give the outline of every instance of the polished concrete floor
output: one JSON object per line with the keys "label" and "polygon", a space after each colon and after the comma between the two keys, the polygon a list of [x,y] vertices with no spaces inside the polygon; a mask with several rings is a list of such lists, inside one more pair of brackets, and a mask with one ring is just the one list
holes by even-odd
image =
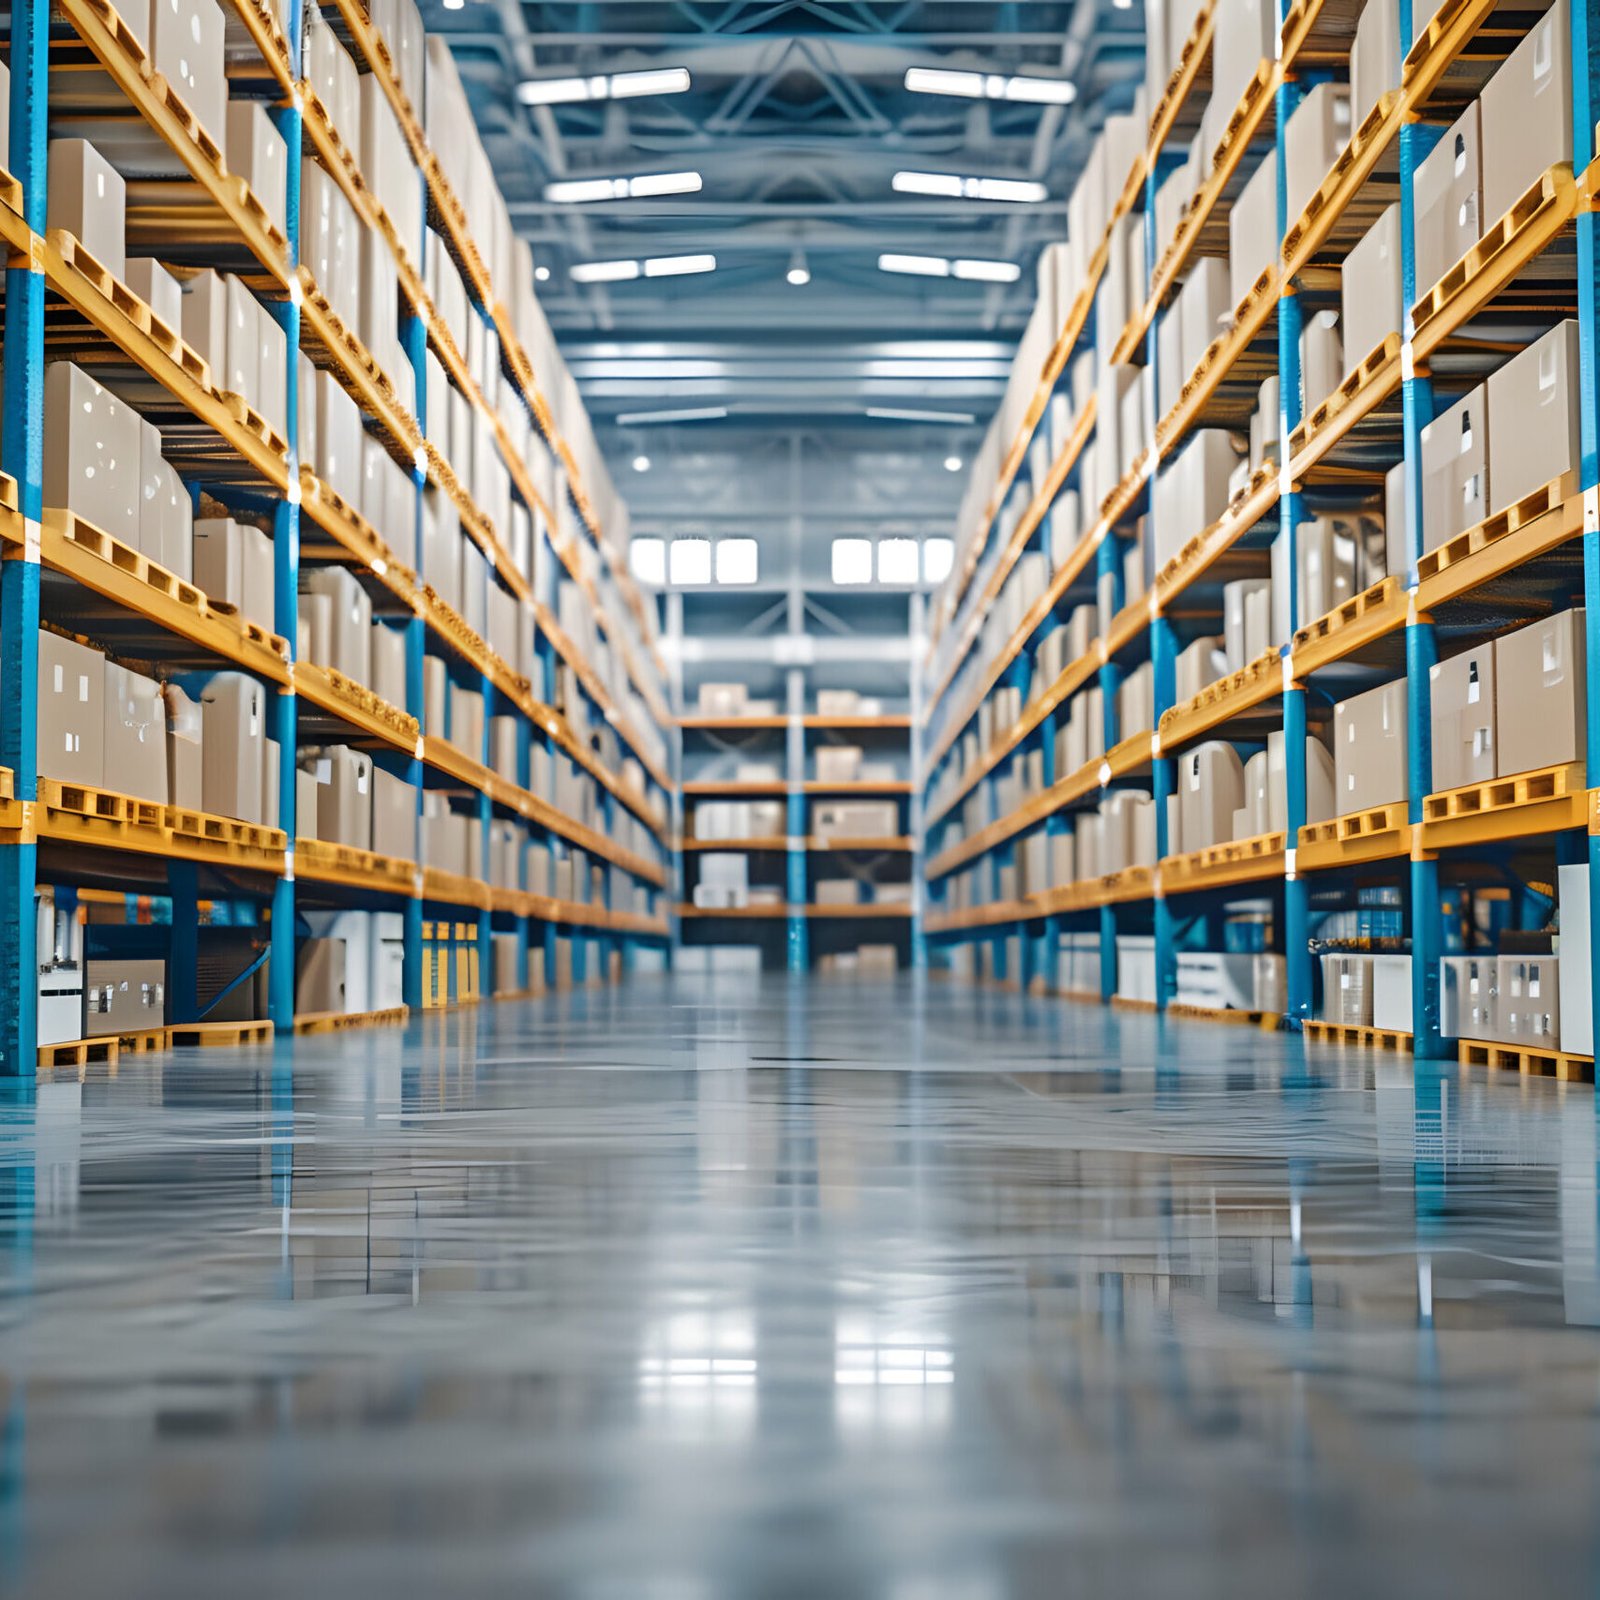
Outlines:
{"label": "polished concrete floor", "polygon": [[965,988],[647,980],[626,991],[477,1009],[397,1031],[301,1041],[294,1051],[136,1060],[0,1104],[0,1594],[92,1597],[496,1595],[574,1600],[741,1600],[745,1597],[1270,1596],[1593,1594],[1600,1585],[1600,1240],[1593,1091],[1299,1046],[1249,1029],[1174,1023]]}

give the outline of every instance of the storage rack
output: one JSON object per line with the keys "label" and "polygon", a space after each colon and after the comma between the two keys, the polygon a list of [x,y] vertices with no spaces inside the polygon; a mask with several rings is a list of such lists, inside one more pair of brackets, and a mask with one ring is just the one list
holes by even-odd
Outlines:
{"label": "storage rack", "polygon": [[[1286,215],[1285,126],[1307,88],[1347,67],[1358,6],[1327,0],[1279,4],[1277,51],[1252,77],[1169,246],[1157,260],[1155,190],[1193,129],[1210,73],[1214,0],[1204,1],[1074,300],[1062,319],[1018,433],[1004,444],[997,485],[936,614],[927,672],[927,929],[936,963],[957,943],[987,941],[995,978],[1055,990],[1058,935],[1069,926],[1099,931],[1101,999],[1114,998],[1117,930],[1133,918],[1154,932],[1158,1010],[1173,1004],[1179,922],[1215,911],[1224,892],[1261,885],[1280,898],[1290,1027],[1451,1057],[1459,1046],[1440,1032],[1441,857],[1453,870],[1531,839],[1553,838],[1558,861],[1589,864],[1590,950],[1600,963],[1600,802],[1600,386],[1597,382],[1596,131],[1600,11],[1588,0],[1571,5],[1572,113],[1577,166],[1555,165],[1436,286],[1416,282],[1414,174],[1463,96],[1470,98],[1519,39],[1491,26],[1492,0],[1450,0],[1416,33],[1408,0],[1397,7],[1402,79],[1363,120],[1301,217]],[[1145,291],[1115,343],[1114,360],[1160,368],[1159,316],[1190,259],[1215,247],[1247,148],[1270,143],[1277,170],[1279,251],[1152,430],[1155,443],[1109,496],[1008,641],[974,666],[980,620],[1018,559],[1043,545],[1049,512],[1095,429],[1092,401],[1005,540],[998,518],[1070,359],[1092,336],[1112,232],[1120,216],[1142,207],[1146,224]],[[1579,470],[1432,552],[1423,553],[1420,439],[1435,410],[1430,368],[1449,372],[1463,324],[1490,306],[1569,308],[1575,298],[1582,358]],[[1406,568],[1319,619],[1301,616],[1292,584],[1290,642],[1180,706],[1173,677],[1179,626],[1217,607],[1220,580],[1263,569],[1265,536],[1298,527],[1306,495],[1339,480],[1362,482],[1374,439],[1407,468]],[[1578,765],[1435,795],[1431,774],[1429,674],[1441,636],[1481,638],[1573,602],[1587,606],[1588,757]],[[1124,606],[1113,532],[1150,507],[1152,475],[1198,423],[1237,427],[1241,396],[1275,370],[1280,384],[1279,450],[1215,523],[1156,574],[1153,591]],[[1412,1034],[1338,1028],[1312,1019],[1311,896],[1386,871],[1406,889],[1414,977]],[[1027,829],[1064,830],[1067,812],[1135,776],[1154,788],[1158,864],[959,911],[942,907],[948,872],[974,860],[1000,868]],[[1330,682],[1404,674],[1408,693],[1409,792],[1401,803],[1307,827],[1303,735]],[[1373,351],[1326,402],[1301,415],[1299,344],[1305,305],[1337,284],[1327,264],[1366,229],[1377,189],[1400,201],[1404,333]],[[1268,725],[1287,732],[1287,831],[1177,857],[1168,852],[1166,799],[1174,792],[1176,753],[1203,737],[1260,737]],[[1039,683],[1033,658],[1067,601],[1089,599],[1098,576],[1117,586],[1111,625],[1051,683]],[[1091,684],[1104,690],[1104,756],[1077,773],[1052,771],[1058,712]],[[1022,687],[1025,709],[954,786],[933,797],[952,749],[1000,683]],[[1118,728],[1115,690],[1125,667],[1141,658],[1154,662],[1156,727]],[[1004,816],[993,802],[998,773],[1034,747],[1043,749],[1044,792]],[[1459,1042],[1461,1061],[1511,1059],[1524,1070],[1593,1071],[1590,1062]],[[947,846],[945,825],[972,791],[984,795],[986,827]],[[1021,956],[1021,972],[1006,970],[1007,939]],[[954,690],[965,665],[973,687]]]}
{"label": "storage rack", "polygon": [[[522,405],[559,460],[577,518],[544,501],[415,270],[426,239],[400,240],[356,163],[354,129],[338,130],[302,73],[302,12],[261,0],[225,0],[230,94],[262,100],[287,148],[286,232],[277,231],[107,0],[25,0],[10,13],[10,173],[0,173],[0,230],[7,245],[0,504],[0,654],[8,690],[0,706],[0,909],[11,981],[0,991],[0,1075],[30,1077],[45,1052],[37,1051],[33,896],[37,880],[81,885],[85,899],[130,881],[172,900],[169,1005],[185,1039],[282,1034],[354,1023],[294,1015],[296,906],[402,909],[406,1009],[467,998],[469,985],[434,961],[423,932],[462,933],[487,976],[493,929],[515,935],[519,989],[539,957],[550,985],[566,952],[574,983],[630,965],[639,947],[667,939],[669,774],[553,614],[560,573],[573,578],[657,726],[668,717],[650,613],[601,526],[595,498],[540,382],[465,215],[398,80],[389,47],[358,0],[329,0],[322,13],[364,70],[374,74],[410,148],[425,221],[439,229]],[[42,585],[48,576],[53,609],[109,648],[187,668],[243,667],[268,683],[279,750],[279,828],[260,827],[38,778],[36,704]],[[276,595],[274,630],[249,624],[119,541],[43,502],[43,387],[47,328],[53,341],[145,379],[164,437],[194,497],[272,518]],[[92,72],[111,88],[91,108],[97,127],[119,122],[157,141],[177,180],[152,186],[131,209],[143,240],[174,259],[232,266],[246,273],[287,336],[286,439],[212,380],[204,362],[70,236],[47,228],[47,151],[52,117],[85,109],[73,95]],[[361,220],[386,239],[398,267],[406,371],[386,375],[339,320],[299,259],[301,152],[330,171]],[[417,847],[407,861],[295,836],[296,752],[301,733],[373,748],[407,778],[417,799]],[[298,351],[304,349],[357,399],[366,426],[409,472],[417,511],[410,527],[373,528],[298,459]],[[406,636],[406,706],[397,709],[300,652],[297,611],[301,558],[349,565]],[[548,592],[537,594],[426,430],[424,352],[431,347],[471,406],[489,418],[514,490],[550,550]],[[429,487],[449,498],[498,579],[534,617],[538,673],[528,683],[421,581],[422,496]],[[203,870],[232,899],[270,907],[271,996],[267,1022],[211,1028],[195,1019]],[[534,848],[565,840],[645,886],[647,910],[610,906],[610,870],[603,904],[490,887],[489,823],[497,815],[532,823]],[[420,865],[422,796],[429,782],[474,795],[484,837],[480,877],[463,879]],[[485,736],[479,760],[421,732],[423,660],[431,651],[482,688]],[[619,782],[552,706],[560,663],[648,774],[643,795]],[[600,784],[600,829],[590,829],[527,788],[529,752],[537,740],[566,754]],[[518,717],[519,783],[490,770],[490,714]],[[642,819],[652,839],[644,856],[612,843],[612,821],[628,812]],[[623,627],[588,571],[601,571],[631,618]]]}
{"label": "storage rack", "polygon": [[[875,753],[900,749],[909,762],[916,721],[909,712],[830,716],[805,711],[806,678],[796,670],[785,678],[792,709],[782,713],[733,717],[686,713],[676,718],[683,752],[739,749],[767,754],[781,740],[784,778],[770,782],[685,777],[680,784],[681,799],[771,799],[784,801],[786,833],[727,841],[679,837],[681,899],[675,910],[681,920],[700,923],[783,923],[786,965],[791,972],[807,971],[813,959],[811,924],[838,921],[858,922],[891,935],[908,924],[914,948],[920,920],[914,903],[823,904],[811,898],[813,869],[825,861],[847,862],[911,856],[915,897],[916,830],[871,838],[822,837],[810,828],[812,800],[851,797],[894,800],[903,819],[913,803],[914,781],[822,781],[807,775],[816,748],[833,739],[865,738]],[[704,852],[740,853],[766,861],[782,858],[783,903],[707,909],[692,904],[693,857]]]}

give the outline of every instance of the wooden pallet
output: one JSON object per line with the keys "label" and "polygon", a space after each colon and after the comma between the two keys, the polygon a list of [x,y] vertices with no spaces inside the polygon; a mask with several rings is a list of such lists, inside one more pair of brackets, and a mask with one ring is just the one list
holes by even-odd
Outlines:
{"label": "wooden pallet", "polygon": [[[1574,500],[1577,493],[1577,475],[1570,472],[1538,489],[1518,502],[1424,554],[1418,562],[1419,583],[1435,579]],[[1581,513],[1575,512],[1571,532],[1574,537],[1582,532]]]}
{"label": "wooden pallet", "polygon": [[171,1025],[167,1031],[169,1042],[173,1048],[198,1047],[204,1048],[235,1047],[270,1043],[274,1036],[274,1024],[265,1019],[245,1022],[204,1022]]}
{"label": "wooden pallet", "polygon": [[1409,856],[1411,835],[1407,803],[1403,801],[1304,826],[1299,832],[1296,860],[1297,871],[1313,871]]}
{"label": "wooden pallet", "polygon": [[1369,1026],[1342,1024],[1318,1020],[1309,1020],[1303,1023],[1304,1036],[1309,1040],[1329,1044],[1410,1053],[1413,1047],[1411,1033],[1398,1030],[1382,1030]]}
{"label": "wooden pallet", "polygon": [[1458,1044],[1458,1062],[1465,1066],[1481,1066],[1533,1076],[1552,1077],[1561,1081],[1594,1082],[1594,1058],[1555,1050],[1543,1050],[1495,1042],[1460,1040]]}
{"label": "wooden pallet", "polygon": [[117,1038],[121,1054],[146,1054],[165,1050],[168,1046],[168,1029],[164,1026],[119,1033]]}
{"label": "wooden pallet", "polygon": [[1577,762],[1483,782],[1426,796],[1418,836],[1422,849],[1431,850],[1587,827],[1590,805],[1583,763]]}
{"label": "wooden pallet", "polygon": [[332,1033],[379,1027],[403,1026],[409,1019],[409,1007],[403,1006],[359,1013],[307,1013],[294,1017],[293,1031],[296,1036]]}
{"label": "wooden pallet", "polygon": [[1165,1014],[1174,1018],[1215,1022],[1231,1025],[1254,1027],[1267,1032],[1276,1032],[1282,1021],[1281,1013],[1213,1007],[1182,1003],[1169,1003]]}
{"label": "wooden pallet", "polygon": [[39,1070],[73,1069],[80,1070],[91,1064],[115,1065],[119,1057],[119,1039],[115,1036],[102,1036],[37,1047],[37,1062]]}

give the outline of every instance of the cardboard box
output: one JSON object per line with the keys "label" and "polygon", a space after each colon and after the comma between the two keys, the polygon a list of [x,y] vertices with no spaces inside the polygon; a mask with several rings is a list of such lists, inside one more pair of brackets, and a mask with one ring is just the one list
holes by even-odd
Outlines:
{"label": "cardboard box", "polygon": [[1223,741],[1209,741],[1182,753],[1178,759],[1178,782],[1180,802],[1180,829],[1186,853],[1232,839],[1234,812],[1244,804],[1243,763],[1232,745]]}
{"label": "cardboard box", "polygon": [[1180,387],[1195,372],[1211,343],[1222,331],[1235,303],[1230,296],[1228,262],[1220,257],[1202,256],[1194,260],[1189,275],[1183,282],[1178,301],[1181,330],[1181,361],[1178,369]]}
{"label": "cardboard box", "polygon": [[373,630],[370,598],[360,582],[349,569],[339,566],[328,566],[302,571],[300,582],[303,595],[325,598],[327,602],[328,636],[315,641],[317,652],[310,658],[318,664],[336,670],[359,685],[370,686]]}
{"label": "cardboard box", "polygon": [[1500,1037],[1498,1015],[1498,962],[1494,957],[1474,956],[1441,957],[1440,968],[1440,1030],[1444,1037],[1492,1041]]}
{"label": "cardboard box", "polygon": [[115,538],[137,547],[140,535],[139,492],[141,464],[140,417],[70,361],[49,362],[45,370],[43,433],[43,497],[45,506],[66,509]]}
{"label": "cardboard box", "polygon": [[1475,244],[1482,234],[1482,178],[1479,103],[1474,100],[1428,156],[1418,166],[1414,175],[1416,284],[1419,295],[1427,293]]}
{"label": "cardboard box", "polygon": [[1341,278],[1341,324],[1346,374],[1354,371],[1389,336],[1400,332],[1403,319],[1401,268],[1401,219],[1398,201],[1384,211],[1362,239],[1348,251]]}
{"label": "cardboard box", "polygon": [[1480,95],[1484,226],[1494,225],[1552,164],[1574,160],[1569,0],[1556,0],[1494,73]]}
{"label": "cardboard box", "polygon": [[374,764],[371,775],[372,789],[372,850],[378,854],[403,860],[415,860],[417,851],[416,840],[417,813],[416,792],[410,784]]}
{"label": "cardboard box", "polygon": [[1503,1041],[1528,1050],[1554,1050],[1562,1048],[1559,977],[1556,956],[1501,956],[1498,960],[1498,1037]]}
{"label": "cardboard box", "polygon": [[1580,363],[1578,322],[1568,318],[1491,374],[1485,386],[1489,428],[1487,514],[1494,515],[1579,466],[1581,455],[1580,428]]}
{"label": "cardboard box", "polygon": [[223,10],[212,0],[151,0],[149,51],[155,68],[181,98],[218,151],[226,148],[227,81],[224,68],[225,26]]}
{"label": "cardboard box", "polygon": [[1413,962],[1410,954],[1375,954],[1372,958],[1372,980],[1373,1026],[1382,1030],[1393,1030],[1411,1033],[1414,1025],[1412,983]]}
{"label": "cardboard box", "polygon": [[1558,866],[1558,897],[1560,931],[1556,946],[1559,963],[1559,1007],[1563,1048],[1574,1053],[1593,1055],[1593,977],[1591,957],[1589,870],[1586,863]]}
{"label": "cardboard box", "polygon": [[317,831],[318,819],[318,784],[315,772],[297,766],[296,773],[296,805],[294,833],[297,838],[321,838]]}
{"label": "cardboard box", "polygon": [[197,810],[203,807],[203,722],[201,705],[176,685],[169,683],[163,687],[163,709],[165,714],[167,790],[165,801],[170,805]]}
{"label": "cardboard box", "polygon": [[[314,467],[320,479],[342,497],[351,508],[359,511],[361,501],[363,432],[359,408],[329,371],[319,369],[316,375],[316,437],[318,453]],[[396,552],[407,560],[408,546],[402,543]],[[425,581],[432,581],[431,574],[424,572]]]}
{"label": "cardboard box", "polygon": [[233,606],[240,614],[271,631],[275,622],[274,592],[276,579],[272,538],[258,528],[226,518],[202,518],[193,524],[193,581],[212,601]]}
{"label": "cardboard box", "polygon": [[1405,800],[1408,783],[1407,761],[1406,684],[1403,678],[1338,702],[1335,708],[1335,805],[1338,816]]}
{"label": "cardboard box", "polygon": [[1349,92],[1344,86],[1331,83],[1315,84],[1292,114],[1285,131],[1287,218],[1292,229],[1351,138],[1352,128]]}
{"label": "cardboard box", "polygon": [[1242,579],[1223,586],[1224,646],[1227,670],[1233,672],[1238,671],[1251,662],[1266,646],[1264,641],[1259,641],[1260,648],[1252,652],[1251,645],[1257,642],[1250,639],[1247,618],[1248,603],[1251,596],[1270,589],[1270,581],[1262,579]]}
{"label": "cardboard box", "polygon": [[287,185],[287,150],[264,104],[258,101],[230,99],[226,111],[226,160],[229,170],[243,179],[279,230],[286,235]]}
{"label": "cardboard box", "polygon": [[84,1015],[83,1037],[89,1038],[146,1031],[165,1025],[165,962],[160,959],[117,959],[95,958],[85,962]]}
{"label": "cardboard box", "polygon": [[1373,959],[1370,955],[1327,953],[1322,956],[1324,990],[1323,1019],[1344,1025],[1373,1026]]}
{"label": "cardboard box", "polygon": [[295,1011],[299,1014],[343,1013],[346,1008],[346,941],[342,938],[323,938],[311,937],[300,942],[296,955]]}
{"label": "cardboard box", "polygon": [[1243,302],[1260,276],[1277,258],[1280,244],[1276,216],[1276,157],[1269,149],[1259,161],[1229,214],[1229,293],[1235,309]]}
{"label": "cardboard box", "polygon": [[[859,714],[860,695],[854,690],[839,690],[819,689],[816,694],[817,715],[824,717],[845,717]],[[707,686],[703,686],[701,692],[703,697]]]}
{"label": "cardboard box", "polygon": [[1585,760],[1586,645],[1584,608],[1575,608],[1498,637],[1494,642],[1496,728],[1499,744],[1499,777]]}
{"label": "cardboard box", "polygon": [[260,809],[260,819],[263,825],[270,828],[278,828],[280,824],[281,800],[281,769],[280,746],[276,739],[270,736],[265,739],[263,746],[263,773]]}
{"label": "cardboard box", "polygon": [[[1317,736],[1308,735],[1304,742],[1305,820],[1308,825],[1331,819],[1338,814],[1335,801],[1336,773],[1333,755]],[[1285,732],[1280,729],[1269,731],[1266,751],[1265,790],[1266,806],[1264,832],[1288,831],[1288,807]],[[1252,799],[1247,784],[1247,802]]]}
{"label": "cardboard box", "polygon": [[1489,780],[1497,776],[1495,657],[1493,641],[1486,641],[1430,667],[1432,786],[1436,793]]}
{"label": "cardboard box", "polygon": [[39,777],[98,787],[107,787],[104,754],[105,727],[104,695],[106,664],[103,652],[43,630],[39,633],[37,761]]}
{"label": "cardboard box", "polygon": [[816,779],[821,782],[852,782],[858,779],[864,754],[860,747],[848,746],[819,746],[815,752]]}
{"label": "cardboard box", "polygon": [[1491,484],[1489,426],[1486,385],[1480,385],[1421,429],[1421,455],[1423,478],[1423,529],[1425,550],[1433,550],[1485,519],[1488,513]]}
{"label": "cardboard box", "polygon": [[[1398,0],[1365,0],[1358,19],[1350,59],[1350,90],[1353,127],[1358,127],[1384,94],[1400,87],[1402,60]],[[1413,30],[1418,36],[1427,24],[1423,14],[1431,10],[1426,0],[1413,11]]]}
{"label": "cardboard box", "polygon": [[264,761],[266,692],[261,682],[241,672],[214,673],[202,690],[202,809],[214,815],[231,817],[250,823],[260,824]]}
{"label": "cardboard box", "polygon": [[373,803],[373,763],[370,755],[343,745],[316,747],[301,752],[300,765],[314,773],[318,784],[317,807],[318,838],[364,850],[372,848]]}
{"label": "cardboard box", "polygon": [[1307,415],[1331,395],[1342,382],[1346,371],[1337,313],[1319,310],[1305,320],[1300,340],[1302,411]]}
{"label": "cardboard box", "polygon": [[897,806],[891,801],[856,801],[852,802],[814,802],[811,812],[811,832],[822,838],[877,838],[892,837],[898,834]]}
{"label": "cardboard box", "polygon": [[705,716],[732,717],[744,715],[746,692],[745,685],[738,683],[702,683],[699,688],[698,697],[699,714]]}
{"label": "cardboard box", "polygon": [[406,710],[406,643],[403,628],[392,628],[375,619],[370,638],[371,680],[369,686],[377,696],[399,709]]}
{"label": "cardboard box", "polygon": [[139,514],[137,548],[183,582],[192,582],[192,501],[178,474],[164,458],[161,431],[141,418],[139,422],[140,454]]}
{"label": "cardboard box", "polygon": [[121,281],[126,275],[125,242],[126,186],[122,177],[88,140],[67,138],[51,140],[48,147],[47,202],[47,230],[63,229],[74,236],[105,270]]}
{"label": "cardboard box", "polygon": [[117,791],[164,805],[168,803],[166,710],[160,682],[108,661],[104,667],[103,713],[104,717],[103,756],[105,771]]}
{"label": "cardboard box", "polygon": [[861,900],[861,886],[855,878],[820,878],[816,880],[813,893],[815,904],[835,906],[859,904]]}
{"label": "cardboard box", "polygon": [[179,280],[166,270],[160,261],[152,257],[127,258],[125,265],[126,286],[148,305],[155,316],[175,335],[181,333],[183,293]]}

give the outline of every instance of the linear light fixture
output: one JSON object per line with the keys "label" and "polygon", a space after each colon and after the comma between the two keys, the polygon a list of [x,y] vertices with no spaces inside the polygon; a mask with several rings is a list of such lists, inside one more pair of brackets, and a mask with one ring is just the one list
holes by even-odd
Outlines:
{"label": "linear light fixture", "polygon": [[522,104],[532,106],[585,102],[679,93],[690,89],[691,77],[687,68],[675,67],[586,76],[523,80],[517,85],[516,94]]}
{"label": "linear light fixture", "polygon": [[869,419],[933,423],[966,426],[973,424],[976,419],[975,414],[888,407],[868,407],[865,414]]}
{"label": "linear light fixture", "polygon": [[905,170],[893,174],[892,187],[897,192],[944,198],[1035,204],[1044,202],[1049,196],[1045,185],[1035,181],[921,172]]}
{"label": "linear light fixture", "polygon": [[574,264],[569,272],[574,281],[584,283],[620,282],[644,278],[658,278],[714,272],[717,264],[715,254],[694,254],[638,260],[621,260]]}
{"label": "linear light fixture", "polygon": [[684,408],[619,414],[615,420],[620,427],[698,421],[720,420],[728,416],[728,409],[722,406]]}
{"label": "linear light fixture", "polygon": [[598,178],[556,181],[545,185],[545,199],[553,203],[581,203],[610,200],[630,199],[699,192],[703,185],[699,172],[689,171],[640,175],[632,177]]}
{"label": "linear light fixture", "polygon": [[890,273],[997,283],[1017,282],[1021,275],[1021,268],[1015,263],[962,258],[953,260],[942,257],[885,253],[878,257],[879,270]]}
{"label": "linear light fixture", "polygon": [[1043,104],[1069,104],[1077,98],[1076,85],[1067,80],[965,70],[913,67],[906,70],[905,89],[914,92],[969,98]]}

